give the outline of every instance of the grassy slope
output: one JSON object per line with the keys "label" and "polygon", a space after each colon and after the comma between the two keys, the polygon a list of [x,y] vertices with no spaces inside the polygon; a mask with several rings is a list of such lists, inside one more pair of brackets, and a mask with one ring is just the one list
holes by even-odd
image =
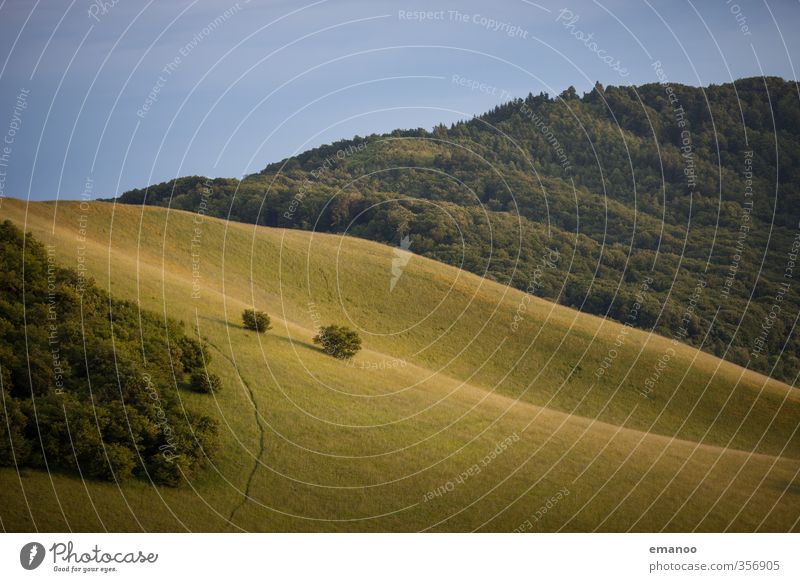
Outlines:
{"label": "grassy slope", "polygon": [[[0,517],[6,530],[404,530],[512,530],[530,517],[563,486],[571,492],[534,525],[536,530],[754,530],[797,530],[800,513],[800,436],[795,432],[800,416],[800,392],[685,346],[677,346],[649,401],[636,394],[672,342],[631,330],[609,372],[598,382],[593,373],[618,336],[622,326],[535,299],[529,302],[517,332],[509,325],[525,295],[414,255],[391,294],[391,248],[356,239],[264,228],[209,219],[200,224],[201,300],[193,299],[190,244],[196,226],[194,214],[96,203],[88,211],[87,265],[93,277],[120,298],[138,299],[142,306],[184,321],[214,346],[213,368],[227,386],[213,401],[186,393],[186,407],[206,407],[223,422],[223,447],[214,464],[200,479],[180,489],[156,489],[138,481],[123,487],[31,471],[0,470]],[[0,212],[48,243],[56,243],[61,264],[76,266],[80,207],[75,203],[27,204],[6,199]],[[323,321],[361,327],[366,348],[351,367],[323,355],[311,344],[316,311]],[[270,311],[275,329],[260,337],[240,329],[239,313],[247,305]],[[515,432],[521,439],[461,484],[455,479]],[[452,481],[451,492],[425,503],[424,493]],[[401,360],[405,366],[380,370],[381,363]]]}

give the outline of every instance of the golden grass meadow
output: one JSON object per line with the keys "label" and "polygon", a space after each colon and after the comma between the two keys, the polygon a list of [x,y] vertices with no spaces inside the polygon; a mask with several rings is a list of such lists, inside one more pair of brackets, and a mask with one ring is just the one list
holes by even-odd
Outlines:
{"label": "golden grass meadow", "polygon": [[[5,198],[0,215],[55,249],[59,265],[75,268],[79,253],[79,225],[86,225],[85,265],[98,286],[149,311],[183,322],[186,332],[207,342],[213,358],[209,368],[223,379],[224,389],[209,397],[181,391],[181,405],[220,421],[220,449],[200,475],[177,488],[155,486],[139,479],[119,484],[85,480],[76,475],[12,468],[0,469],[0,523],[8,531],[797,531],[800,512],[800,436],[797,432],[800,394],[789,386],[669,339],[560,306],[414,254],[410,256],[391,290],[394,248],[351,237],[246,225],[163,208],[80,202],[29,203]],[[359,330],[365,347],[351,362],[332,359],[311,342],[318,325],[334,322]],[[259,335],[242,328],[240,313],[250,306],[270,313],[273,330]],[[622,334],[625,342],[601,376],[597,372]]]}

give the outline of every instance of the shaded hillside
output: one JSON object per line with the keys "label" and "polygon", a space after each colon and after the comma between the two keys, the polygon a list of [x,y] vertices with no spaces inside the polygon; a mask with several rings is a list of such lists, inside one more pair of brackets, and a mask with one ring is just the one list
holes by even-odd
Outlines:
{"label": "shaded hillside", "polygon": [[794,259],[800,244],[800,108],[796,84],[771,77],[700,88],[664,83],[633,87],[598,87],[581,98],[571,88],[556,98],[543,94],[507,103],[482,116],[447,127],[401,131],[335,142],[272,165],[242,181],[189,177],[122,194],[120,202],[155,204],[251,223],[349,234],[395,245],[408,235],[410,250],[579,309],[673,337],[724,358],[792,383],[800,368],[800,340],[789,331],[800,306],[795,288]]}
{"label": "shaded hillside", "polygon": [[139,309],[134,303],[111,299],[80,271],[64,268],[56,262],[56,247],[46,247],[7,220],[0,225],[0,383],[0,466],[66,471],[85,477],[118,482],[133,476],[161,485],[178,485],[185,477],[193,478],[216,448],[217,424],[210,417],[185,411],[177,388],[186,386],[186,376],[192,373],[204,374],[208,356],[199,342],[193,339],[176,323]]}

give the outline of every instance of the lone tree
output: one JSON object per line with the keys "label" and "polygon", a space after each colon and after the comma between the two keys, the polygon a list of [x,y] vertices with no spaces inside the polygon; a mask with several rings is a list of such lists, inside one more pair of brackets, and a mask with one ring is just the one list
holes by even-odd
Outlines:
{"label": "lone tree", "polygon": [[242,318],[244,326],[247,329],[261,333],[271,329],[271,323],[269,315],[262,311],[257,311],[253,309],[245,309],[242,314]]}
{"label": "lone tree", "polygon": [[333,325],[330,325],[320,328],[319,332],[313,339],[314,343],[321,345],[324,352],[338,359],[348,359],[354,356],[361,348],[361,339],[356,331],[343,326]]}

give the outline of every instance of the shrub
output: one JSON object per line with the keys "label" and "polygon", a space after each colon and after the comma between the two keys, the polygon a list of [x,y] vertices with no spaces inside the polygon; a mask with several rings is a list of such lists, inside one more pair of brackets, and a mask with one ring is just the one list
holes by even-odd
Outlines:
{"label": "shrub", "polygon": [[178,358],[182,365],[184,370],[190,370],[206,366],[210,360],[210,356],[205,346],[200,341],[188,336],[183,336],[174,341],[177,351]]}
{"label": "shrub", "polygon": [[167,450],[154,456],[148,464],[147,473],[153,482],[174,487],[179,485],[183,477],[182,471],[185,467],[184,458],[181,454]]}
{"label": "shrub", "polygon": [[255,331],[260,333],[271,329],[271,323],[269,315],[262,311],[257,311],[253,309],[245,309],[242,314],[243,323],[245,328],[249,330]]}
{"label": "shrub", "polygon": [[196,371],[191,376],[190,386],[193,391],[200,393],[206,393],[219,392],[222,387],[221,379],[215,374],[202,371]]}
{"label": "shrub", "polygon": [[356,331],[343,326],[332,325],[321,327],[318,333],[313,339],[314,343],[321,345],[324,352],[338,359],[348,359],[354,356],[361,348],[361,339]]}

